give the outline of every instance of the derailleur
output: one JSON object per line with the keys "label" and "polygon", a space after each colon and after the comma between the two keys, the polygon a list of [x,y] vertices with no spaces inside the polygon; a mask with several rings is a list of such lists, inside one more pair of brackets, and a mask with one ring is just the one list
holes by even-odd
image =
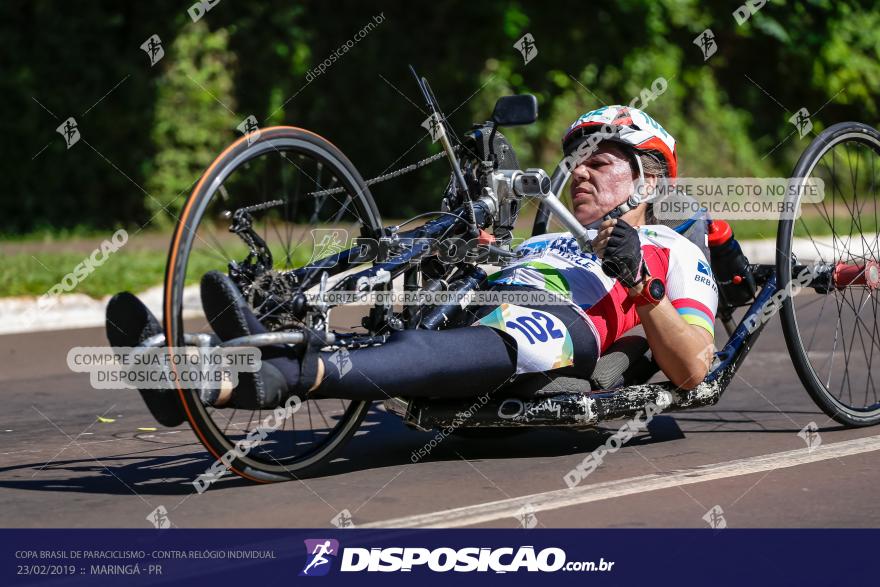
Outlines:
{"label": "derailleur", "polygon": [[263,210],[283,204],[283,200],[274,200],[269,202],[240,208],[232,212],[226,212],[224,217],[231,218],[229,231],[239,236],[248,247],[249,252],[246,258],[240,262],[232,260],[228,264],[228,273],[265,326],[271,330],[302,324],[310,310],[306,297],[301,291],[300,285],[293,273],[273,270],[273,257],[266,243],[253,228],[253,212]]}
{"label": "derailleur", "polygon": [[230,276],[243,291],[249,290],[263,274],[272,270],[273,264],[273,258],[270,250],[266,243],[253,229],[253,221],[252,212],[265,209],[283,204],[282,200],[276,200],[265,203],[240,208],[231,213],[227,211],[224,216],[232,220],[229,231],[239,236],[248,247],[249,253],[243,262],[230,261],[228,265]]}

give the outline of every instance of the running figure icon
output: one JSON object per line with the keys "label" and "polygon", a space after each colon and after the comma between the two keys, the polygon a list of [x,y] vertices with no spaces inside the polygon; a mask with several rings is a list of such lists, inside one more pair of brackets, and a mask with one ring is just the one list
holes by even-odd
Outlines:
{"label": "running figure icon", "polygon": [[302,575],[308,575],[310,570],[330,562],[328,558],[324,555],[337,555],[335,549],[331,547],[331,541],[329,539],[321,543],[316,544],[311,552],[312,558],[311,560],[302,571]]}

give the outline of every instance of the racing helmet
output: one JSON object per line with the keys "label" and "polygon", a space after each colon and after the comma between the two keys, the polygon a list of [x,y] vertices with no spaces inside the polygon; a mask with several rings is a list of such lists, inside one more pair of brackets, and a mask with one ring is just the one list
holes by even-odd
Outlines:
{"label": "racing helmet", "polygon": [[572,123],[562,139],[563,151],[567,154],[572,152],[591,135],[601,131],[605,134],[600,140],[609,140],[629,146],[634,152],[648,153],[658,158],[665,166],[667,178],[677,177],[677,157],[675,149],[675,140],[662,126],[646,113],[639,109],[621,105],[612,105],[593,110],[582,115]]}

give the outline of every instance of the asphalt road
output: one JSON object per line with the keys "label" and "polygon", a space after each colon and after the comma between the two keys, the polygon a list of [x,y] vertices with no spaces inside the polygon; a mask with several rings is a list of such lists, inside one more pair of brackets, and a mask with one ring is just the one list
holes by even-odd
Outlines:
{"label": "asphalt road", "polygon": [[[155,426],[136,392],[93,390],[86,375],[68,371],[65,359],[70,346],[105,345],[101,329],[75,330],[0,337],[0,525],[7,527],[151,527],[147,517],[160,505],[176,527],[327,527],[345,509],[355,525],[439,525],[516,527],[708,527],[712,519],[717,527],[880,527],[880,509],[875,496],[880,477],[880,428],[842,429],[813,406],[790,364],[777,320],[772,321],[717,406],[656,417],[647,431],[613,454],[577,488],[577,498],[565,498],[563,476],[619,427],[613,424],[598,431],[535,430],[509,437],[487,439],[447,438],[415,465],[409,456],[435,435],[411,430],[377,404],[326,476],[272,485],[254,485],[232,477],[219,482],[201,495],[189,483],[213,463],[188,427],[140,431]],[[798,432],[811,421],[818,425],[822,445],[811,453]]]}

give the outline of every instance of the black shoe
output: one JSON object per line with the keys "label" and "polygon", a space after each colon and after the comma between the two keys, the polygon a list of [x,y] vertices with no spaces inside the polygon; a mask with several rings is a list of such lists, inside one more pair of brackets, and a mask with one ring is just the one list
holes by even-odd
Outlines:
{"label": "black shoe", "polygon": [[[238,378],[239,383],[233,391],[230,406],[245,409],[270,409],[280,406],[291,394],[291,390],[299,379],[299,365],[297,360],[286,356],[291,352],[283,347],[263,347],[260,371],[253,373],[239,373]],[[266,333],[266,329],[253,314],[238,288],[228,276],[217,271],[211,271],[203,276],[201,283],[201,296],[204,312],[211,326],[220,339],[224,341],[248,335]]]}
{"label": "black shoe", "polygon": [[[163,332],[159,322],[146,306],[134,294],[123,292],[112,297],[107,306],[106,313],[106,332],[108,340],[113,347],[134,347],[140,345],[146,339]],[[161,389],[148,389],[139,391],[151,414],[162,426],[176,427],[185,421],[185,415],[176,391]]]}

